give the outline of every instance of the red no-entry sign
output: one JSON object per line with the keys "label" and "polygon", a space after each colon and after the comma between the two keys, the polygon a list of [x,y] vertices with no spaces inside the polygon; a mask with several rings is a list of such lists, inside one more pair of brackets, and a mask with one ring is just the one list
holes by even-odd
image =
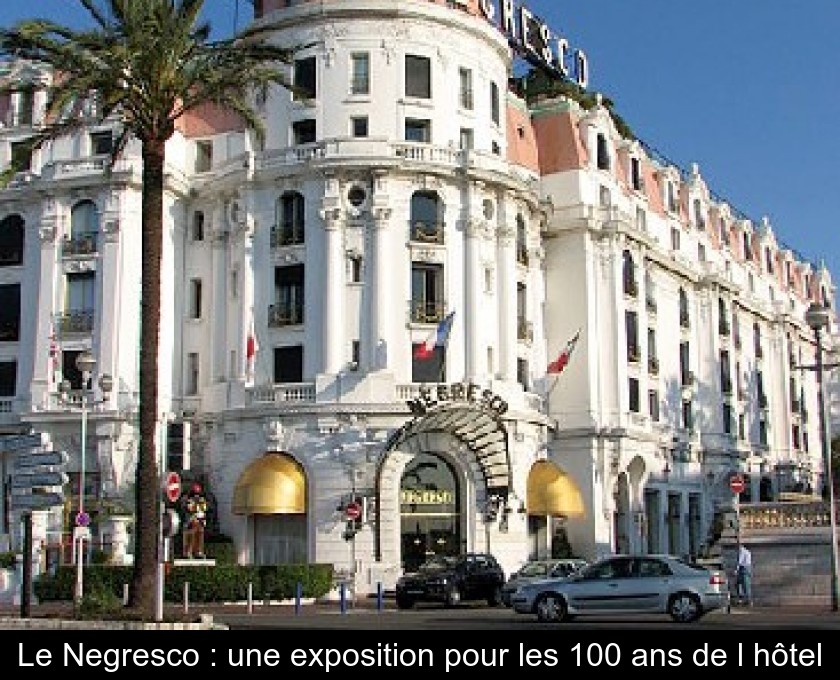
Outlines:
{"label": "red no-entry sign", "polygon": [[348,520],[354,520],[359,519],[362,513],[362,507],[358,502],[352,501],[346,505],[345,510],[345,514]]}
{"label": "red no-entry sign", "polygon": [[740,474],[735,474],[731,476],[729,483],[730,489],[734,494],[739,494],[743,492],[745,488],[745,482],[744,477]]}
{"label": "red no-entry sign", "polygon": [[173,471],[169,471],[166,476],[164,486],[164,492],[169,502],[174,503],[178,500],[181,494],[181,482],[179,474]]}

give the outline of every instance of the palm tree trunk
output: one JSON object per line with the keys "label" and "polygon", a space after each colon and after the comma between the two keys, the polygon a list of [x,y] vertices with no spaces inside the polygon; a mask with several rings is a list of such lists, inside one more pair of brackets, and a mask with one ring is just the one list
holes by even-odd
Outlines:
{"label": "palm tree trunk", "polygon": [[141,330],[139,390],[139,418],[140,436],[136,475],[135,555],[129,607],[136,610],[145,620],[154,620],[156,606],[156,577],[158,561],[158,540],[160,521],[160,476],[158,468],[156,437],[159,422],[158,405],[158,362],[161,298],[161,263],[163,240],[163,212],[165,141],[147,140],[143,142],[142,227]]}

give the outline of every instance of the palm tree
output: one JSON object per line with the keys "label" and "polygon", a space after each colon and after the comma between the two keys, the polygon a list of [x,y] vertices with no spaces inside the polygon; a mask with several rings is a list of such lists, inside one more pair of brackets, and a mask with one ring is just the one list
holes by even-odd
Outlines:
{"label": "palm tree", "polygon": [[[78,31],[47,20],[26,20],[9,29],[0,29],[0,55],[44,64],[57,74],[48,92],[47,114],[32,138],[34,148],[87,125],[117,116],[122,124],[111,160],[116,159],[130,139],[139,140],[142,150],[142,242],[139,446],[136,476],[135,558],[129,607],[149,621],[155,614],[155,587],[159,522],[159,479],[155,435],[158,422],[158,371],[164,183],[166,144],[175,132],[176,120],[203,105],[219,105],[235,113],[260,142],[265,132],[252,103],[256,93],[265,93],[272,85],[287,86],[281,63],[288,63],[290,52],[268,42],[266,35],[254,29],[225,40],[210,41],[210,26],[200,18],[204,0],[78,0],[92,19],[93,28]],[[95,120],[71,113],[80,111],[79,103],[94,96],[97,103]]]}

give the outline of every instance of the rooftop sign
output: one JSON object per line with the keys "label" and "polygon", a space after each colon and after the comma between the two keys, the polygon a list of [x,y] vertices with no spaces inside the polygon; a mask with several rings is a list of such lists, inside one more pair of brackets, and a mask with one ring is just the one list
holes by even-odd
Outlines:
{"label": "rooftop sign", "polygon": [[[579,49],[572,50],[566,38],[553,32],[549,26],[524,5],[516,6],[513,0],[478,0],[479,9],[484,18],[496,25],[507,37],[512,48],[530,63],[550,71],[556,75],[573,81],[585,89],[588,83],[588,62],[585,53]],[[466,8],[469,4],[469,0],[453,0],[454,4]]]}

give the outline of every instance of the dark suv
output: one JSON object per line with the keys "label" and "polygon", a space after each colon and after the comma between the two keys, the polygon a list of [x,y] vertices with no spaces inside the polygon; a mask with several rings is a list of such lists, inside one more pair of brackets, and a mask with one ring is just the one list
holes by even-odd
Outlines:
{"label": "dark suv", "polygon": [[463,601],[474,600],[486,600],[490,606],[498,606],[501,602],[501,594],[505,579],[504,571],[492,555],[479,553],[468,553],[458,557],[446,556],[435,556],[420,566],[417,572],[404,575],[398,581],[396,587],[396,604],[401,609],[411,608],[417,602],[440,602],[448,606],[454,606]]}

